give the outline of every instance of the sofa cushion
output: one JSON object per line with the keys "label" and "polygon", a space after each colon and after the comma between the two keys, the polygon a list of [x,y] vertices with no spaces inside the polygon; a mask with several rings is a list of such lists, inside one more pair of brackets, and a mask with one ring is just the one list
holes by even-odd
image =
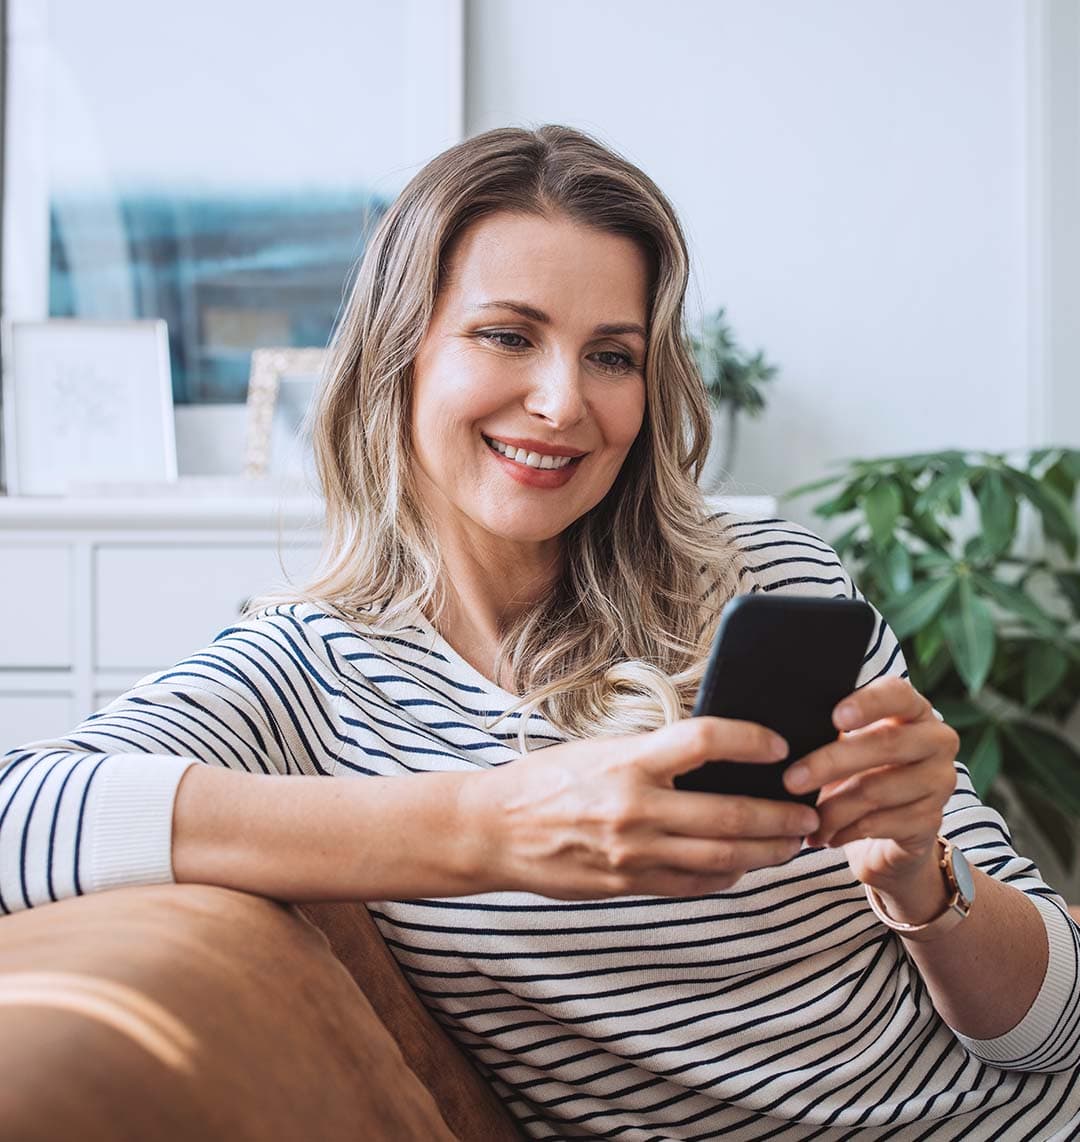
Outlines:
{"label": "sofa cushion", "polygon": [[434,1019],[407,982],[363,903],[307,903],[293,906],[325,935],[331,949],[355,980],[382,1021],[398,1043],[404,1060],[431,1094],[456,1137],[469,1142],[516,1142],[522,1137],[501,1102],[458,1047]]}

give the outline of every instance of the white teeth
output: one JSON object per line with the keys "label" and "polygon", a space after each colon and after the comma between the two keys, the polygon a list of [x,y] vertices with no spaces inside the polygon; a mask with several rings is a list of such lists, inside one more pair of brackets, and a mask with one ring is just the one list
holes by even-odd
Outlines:
{"label": "white teeth", "polygon": [[509,446],[494,440],[488,440],[489,446],[506,457],[524,465],[541,469],[560,469],[570,463],[572,457],[559,457],[540,454]]}

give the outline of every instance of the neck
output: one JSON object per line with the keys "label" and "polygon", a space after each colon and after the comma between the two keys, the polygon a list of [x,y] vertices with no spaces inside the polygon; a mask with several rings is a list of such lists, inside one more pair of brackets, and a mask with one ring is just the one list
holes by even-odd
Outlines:
{"label": "neck", "polygon": [[428,618],[457,653],[481,673],[505,689],[512,689],[506,678],[494,679],[495,658],[505,632],[522,613],[533,609],[549,595],[561,572],[562,554],[558,541],[532,552],[528,559],[502,550],[487,550],[456,537],[440,538],[447,588],[442,613]]}

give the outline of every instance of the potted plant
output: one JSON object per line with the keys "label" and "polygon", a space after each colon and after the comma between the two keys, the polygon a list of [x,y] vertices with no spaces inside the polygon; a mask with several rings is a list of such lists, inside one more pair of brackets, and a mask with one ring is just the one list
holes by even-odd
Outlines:
{"label": "potted plant", "polygon": [[766,406],[763,386],[778,373],[778,367],[767,362],[761,349],[751,355],[739,346],[725,317],[725,311],[722,307],[712,315],[706,317],[697,331],[688,331],[686,337],[703,377],[718,427],[723,431],[723,443],[710,464],[705,489],[707,493],[714,492],[726,473],[734,467],[737,442],[738,418],[743,413],[752,416],[759,416]]}
{"label": "potted plant", "polygon": [[813,509],[819,516],[849,523],[833,544],[902,642],[912,681],[961,735],[961,756],[981,797],[1000,810],[1007,799],[1016,799],[1067,871],[1073,868],[1080,813],[1080,750],[1066,728],[1080,695],[1080,539],[1074,506],[1080,477],[1080,451],[1053,446],[1010,459],[1007,454],[956,450],[846,462],[838,474],[792,490],[790,497],[830,489],[831,495]]}

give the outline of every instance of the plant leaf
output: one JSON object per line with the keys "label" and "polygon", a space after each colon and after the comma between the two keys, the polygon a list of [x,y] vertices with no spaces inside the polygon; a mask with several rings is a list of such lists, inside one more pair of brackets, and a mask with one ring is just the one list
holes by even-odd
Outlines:
{"label": "plant leaf", "polygon": [[1058,462],[1062,464],[1075,481],[1080,482],[1080,450],[1074,449],[1064,449]]}
{"label": "plant leaf", "polygon": [[914,634],[914,644],[916,659],[920,665],[927,666],[932,662],[940,650],[944,642],[944,631],[940,621],[934,621],[925,625]]}
{"label": "plant leaf", "polygon": [[1037,787],[1026,781],[1016,780],[1009,783],[1031,821],[1045,838],[1067,872],[1071,872],[1075,864],[1077,822],[1066,815]]}
{"label": "plant leaf", "polygon": [[1002,471],[1005,478],[1024,494],[1037,510],[1041,518],[1045,535],[1060,544],[1071,559],[1075,559],[1077,555],[1078,540],[1077,527],[1071,504],[1054,488],[1017,469],[1005,468]]}
{"label": "plant leaf", "polygon": [[934,476],[916,499],[914,507],[915,513],[933,516],[942,506],[946,505],[958,495],[972,473],[963,461],[952,460],[947,463],[944,469]]}
{"label": "plant leaf", "polygon": [[862,525],[861,520],[850,527],[840,536],[836,540],[832,541],[832,545],[837,554],[842,558],[847,550],[852,546]]}
{"label": "plant leaf", "polygon": [[930,662],[925,665],[919,663],[909,664],[912,685],[920,692],[929,695],[936,693],[944,678],[951,673],[955,673],[952,658],[947,648],[942,644],[937,653]]}
{"label": "plant leaf", "polygon": [[1062,631],[1058,623],[1050,616],[1025,592],[990,575],[973,572],[971,577],[977,588],[1006,610],[1019,617],[1040,634],[1056,641],[1062,637]]}
{"label": "plant leaf", "polygon": [[943,698],[935,700],[933,704],[948,725],[957,730],[965,729],[984,724],[987,720],[987,713],[982,707],[968,699]]}
{"label": "plant leaf", "polygon": [[781,499],[796,498],[823,489],[846,479],[846,473],[839,473],[835,475],[826,477],[797,486],[783,493]]}
{"label": "plant leaf", "polygon": [[902,495],[894,481],[886,479],[880,479],[871,485],[862,500],[862,505],[876,545],[883,548],[892,540],[895,525],[903,506]]}
{"label": "plant leaf", "polygon": [[974,746],[964,762],[968,767],[974,787],[980,798],[984,798],[1001,770],[1002,762],[1002,750],[997,725],[992,723],[985,727],[976,739]]}
{"label": "plant leaf", "polygon": [[1075,497],[1077,488],[1077,480],[1065,458],[1062,457],[1042,475],[1042,482],[1058,491],[1066,501],[1071,504]]}
{"label": "plant leaf", "polygon": [[958,672],[971,694],[976,694],[984,685],[993,661],[996,637],[993,619],[988,606],[975,594],[968,575],[959,579],[958,591],[952,606],[942,619],[942,626]]}
{"label": "plant leaf", "polygon": [[911,590],[887,604],[888,612],[886,616],[897,638],[904,639],[919,631],[937,615],[955,590],[957,581],[955,575],[941,578],[925,580],[915,585]]}
{"label": "plant leaf", "polygon": [[1068,659],[1055,645],[1045,642],[1036,642],[1031,644],[1025,655],[1024,674],[1024,701],[1029,708],[1033,708],[1057,688],[1067,672]]}
{"label": "plant leaf", "polygon": [[982,525],[982,545],[990,556],[1000,555],[1010,547],[1015,533],[1017,518],[1017,506],[1000,473],[992,469],[987,472],[980,484],[977,497]]}
{"label": "plant leaf", "polygon": [[835,497],[813,506],[815,514],[824,518],[828,518],[855,509],[858,491],[858,481],[845,486]]}
{"label": "plant leaf", "polygon": [[1080,752],[1065,738],[1035,725],[1016,722],[1002,723],[1002,732],[1012,741],[1016,751],[1012,759],[1021,771],[1020,777],[1031,782],[1064,811],[1075,816],[1080,814]]}
{"label": "plant leaf", "polygon": [[946,551],[935,548],[931,548],[916,555],[913,560],[914,566],[920,570],[931,570],[952,567],[955,561]]}
{"label": "plant leaf", "polygon": [[909,514],[909,528],[931,547],[948,548],[953,544],[953,537],[940,523],[932,513],[919,511],[913,508]]}
{"label": "plant leaf", "polygon": [[1058,571],[1056,575],[1057,584],[1061,592],[1069,602],[1075,615],[1080,616],[1080,571]]}
{"label": "plant leaf", "polygon": [[900,541],[894,539],[885,556],[884,565],[890,588],[893,594],[901,595],[910,590],[913,584],[913,572],[911,556],[906,546]]}

